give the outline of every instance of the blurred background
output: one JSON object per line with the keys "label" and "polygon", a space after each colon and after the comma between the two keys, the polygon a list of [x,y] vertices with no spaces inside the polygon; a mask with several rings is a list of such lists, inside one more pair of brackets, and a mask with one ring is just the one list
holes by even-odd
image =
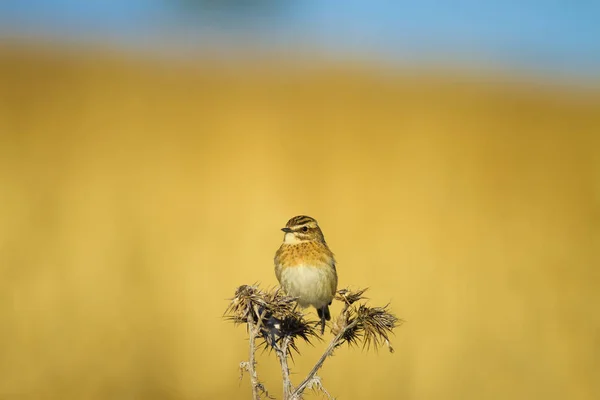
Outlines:
{"label": "blurred background", "polygon": [[[95,2],[11,0],[0,2],[0,399],[249,399],[249,378],[239,381],[238,363],[247,359],[246,329],[225,322],[221,316],[238,284],[276,285],[272,258],[282,239],[281,227],[294,215],[307,214],[318,219],[338,260],[339,286],[368,287],[372,304],[390,303],[396,314],[407,321],[395,334],[396,354],[341,348],[320,373],[326,388],[340,399],[593,399],[600,390],[596,372],[600,369],[600,272],[600,6],[593,2],[429,2],[132,0]],[[278,397],[282,388],[274,355],[259,354],[259,373],[267,388]],[[304,346],[293,364],[295,384],[306,374],[326,345]]]}

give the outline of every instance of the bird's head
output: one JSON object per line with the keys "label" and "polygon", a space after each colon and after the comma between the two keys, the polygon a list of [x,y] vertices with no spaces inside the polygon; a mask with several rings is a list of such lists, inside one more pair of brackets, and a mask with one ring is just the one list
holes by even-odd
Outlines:
{"label": "bird's head", "polygon": [[289,244],[295,244],[304,242],[317,241],[325,244],[324,236],[317,222],[314,218],[307,216],[301,215],[292,218],[287,223],[285,227],[281,229],[285,233],[284,238],[284,243]]}

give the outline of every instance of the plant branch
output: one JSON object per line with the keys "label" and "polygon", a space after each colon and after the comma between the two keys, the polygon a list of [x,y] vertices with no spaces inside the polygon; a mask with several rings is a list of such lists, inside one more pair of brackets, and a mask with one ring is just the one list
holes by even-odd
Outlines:
{"label": "plant branch", "polygon": [[247,321],[248,325],[249,335],[249,354],[248,371],[250,375],[250,379],[252,387],[252,396],[253,400],[260,400],[259,389],[263,386],[259,383],[256,370],[255,349],[255,341],[257,334],[257,329],[255,325],[252,317],[252,313],[248,313]]}
{"label": "plant branch", "polygon": [[290,341],[289,337],[285,337],[280,345],[276,346],[276,354],[279,359],[282,373],[283,385],[283,399],[288,400],[292,398],[293,387],[291,382],[289,369],[287,361],[288,361],[288,348]]}
{"label": "plant branch", "polygon": [[344,320],[343,325],[339,331],[329,344],[327,348],[304,380],[297,386],[296,390],[292,393],[291,400],[300,399],[306,388],[312,385],[315,380],[316,374],[323,365],[326,359],[332,355],[334,351],[344,340],[343,338],[347,331],[353,328],[357,325],[358,321],[356,320],[349,323],[347,321],[347,311],[350,304],[346,303],[345,304],[340,316]]}

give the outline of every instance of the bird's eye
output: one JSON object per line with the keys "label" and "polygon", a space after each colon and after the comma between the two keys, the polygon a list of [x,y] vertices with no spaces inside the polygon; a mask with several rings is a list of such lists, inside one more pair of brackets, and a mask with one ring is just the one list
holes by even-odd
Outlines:
{"label": "bird's eye", "polygon": [[307,232],[308,230],[308,229],[306,226],[302,228],[303,232]]}

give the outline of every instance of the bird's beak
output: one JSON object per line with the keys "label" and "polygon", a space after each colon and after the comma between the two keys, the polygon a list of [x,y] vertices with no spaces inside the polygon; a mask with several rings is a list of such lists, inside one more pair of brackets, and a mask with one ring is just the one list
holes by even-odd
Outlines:
{"label": "bird's beak", "polygon": [[290,233],[293,232],[291,228],[285,227],[280,229],[282,230],[282,231],[286,233]]}

